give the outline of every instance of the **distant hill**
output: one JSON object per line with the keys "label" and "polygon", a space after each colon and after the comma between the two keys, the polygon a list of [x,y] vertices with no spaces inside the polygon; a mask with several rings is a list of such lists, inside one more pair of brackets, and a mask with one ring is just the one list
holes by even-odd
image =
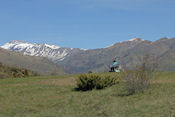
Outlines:
{"label": "distant hill", "polygon": [[8,78],[19,77],[17,78],[22,77],[26,77],[39,75],[29,70],[20,68],[10,67],[6,66],[1,63],[0,64],[0,79],[3,78]]}
{"label": "distant hill", "polygon": [[109,70],[109,66],[115,58],[117,58],[120,64],[126,69],[131,69],[142,62],[141,58],[142,58],[149,53],[150,57],[157,61],[158,65],[158,70],[162,70],[173,71],[175,70],[175,61],[174,63],[175,57],[175,38],[171,39],[163,38],[153,42],[137,38],[131,40],[119,43],[117,43],[111,46],[110,47],[97,49],[84,51],[85,52],[80,52],[68,57],[58,64],[60,64],[64,66],[68,66],[70,72],[73,73],[84,72],[93,71],[100,72],[107,71]]}
{"label": "distant hill", "polygon": [[1,62],[6,65],[9,66],[13,67],[22,68],[28,69],[42,75],[59,74],[63,74],[65,73],[63,69],[56,64],[44,58],[40,57],[29,56],[23,55],[19,53],[11,52],[11,51],[0,48],[0,62]]}

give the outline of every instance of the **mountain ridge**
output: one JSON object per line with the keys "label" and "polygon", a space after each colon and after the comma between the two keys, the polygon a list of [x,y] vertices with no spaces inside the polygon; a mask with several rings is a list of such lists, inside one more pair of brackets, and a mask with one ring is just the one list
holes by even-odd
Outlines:
{"label": "mountain ridge", "polygon": [[[174,52],[173,54],[173,50],[175,47],[175,38],[171,39],[165,40],[163,39],[152,42],[153,41],[144,40],[140,40],[135,42],[133,41],[126,41],[121,43],[117,43],[110,47],[106,48],[90,50],[86,51],[87,52],[78,53],[65,59],[60,63],[59,64],[67,66],[69,66],[69,68],[72,73],[83,72],[91,71],[98,72],[102,72],[107,71],[109,70],[109,66],[116,57],[117,59],[124,69],[131,69],[142,62],[141,60],[144,56],[149,55],[150,55],[153,60],[153,58],[157,59],[157,63],[159,64],[157,70],[175,70],[175,65],[173,62],[172,58],[174,58],[175,54]],[[166,57],[166,53],[170,53],[167,55],[171,55],[171,59]],[[163,59],[160,58],[165,58]]]}
{"label": "mountain ridge", "polygon": [[[134,38],[127,41],[116,43],[110,46],[105,48],[101,48],[85,50],[77,49],[76,51],[72,52],[65,56],[61,59],[57,60],[56,61],[47,57],[46,58],[56,62],[59,66],[61,66],[69,71],[69,73],[81,73],[91,71],[97,72],[108,71],[109,67],[109,65],[113,63],[112,62],[114,58],[117,58],[120,64],[125,68],[131,69],[134,66],[140,63],[140,58],[141,58],[147,54],[148,54],[153,57],[154,56],[161,64],[160,70],[171,70],[175,69],[175,64],[171,62],[173,57],[174,59],[175,53],[174,55],[173,51],[175,47],[175,38],[167,39],[169,38],[162,38],[158,40],[154,41],[144,40],[140,38]],[[168,58],[166,56],[168,56],[171,55],[171,56],[172,57]],[[171,59],[169,62],[165,62]],[[13,49],[10,51],[14,51]]]}
{"label": "mountain ridge", "polygon": [[67,56],[68,56],[73,53],[76,53],[78,51],[83,51],[82,49],[74,48],[66,48],[54,45],[46,44],[29,43],[27,42],[14,40],[14,41],[9,42],[2,46],[0,47],[2,48],[16,52],[17,52],[21,53],[25,55],[36,56],[44,57],[50,59],[54,61],[58,61],[62,60]]}

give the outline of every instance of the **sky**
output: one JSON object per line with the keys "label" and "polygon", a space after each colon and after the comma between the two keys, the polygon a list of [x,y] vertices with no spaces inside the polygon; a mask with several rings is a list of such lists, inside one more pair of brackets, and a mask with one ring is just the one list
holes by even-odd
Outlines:
{"label": "sky", "polygon": [[28,42],[33,43],[45,43],[52,44],[64,47],[79,48],[89,49],[102,48],[106,47],[119,42],[126,41],[130,39],[138,37],[147,40],[154,41],[160,38],[165,37],[171,38],[175,37],[175,30],[174,32],[175,24],[175,0],[0,0],[0,46],[10,41],[15,40],[19,40]]}

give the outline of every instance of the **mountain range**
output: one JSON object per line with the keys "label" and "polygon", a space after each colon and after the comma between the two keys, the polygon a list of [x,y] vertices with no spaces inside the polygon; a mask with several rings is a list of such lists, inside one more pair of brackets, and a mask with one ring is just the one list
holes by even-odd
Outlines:
{"label": "mountain range", "polygon": [[16,40],[5,44],[5,45],[2,46],[2,48],[10,50],[14,52],[18,52],[24,54],[22,55],[38,56],[47,58],[53,61],[57,61],[64,60],[64,58],[70,55],[80,51],[83,51],[83,49],[69,48],[65,48],[54,45],[44,44],[39,44],[35,43],[33,44],[21,41],[16,41]]}
{"label": "mountain range", "polygon": [[175,38],[170,39],[166,38],[162,38],[156,41],[152,42],[153,41],[144,40],[140,38],[135,38],[130,40],[114,44],[111,46],[104,48],[93,49],[87,50],[76,48],[65,48],[53,45],[45,44],[33,44],[25,42],[17,41],[12,41],[0,47],[11,51],[20,53],[24,55],[37,56],[46,58],[51,61],[55,63],[63,69],[69,72],[70,73],[79,73],[91,71],[98,72],[108,71],[109,69],[109,65],[112,64],[113,59],[117,59],[122,67],[126,69],[130,69],[141,62],[141,58],[148,54],[159,64],[158,69],[161,70],[175,70]]}

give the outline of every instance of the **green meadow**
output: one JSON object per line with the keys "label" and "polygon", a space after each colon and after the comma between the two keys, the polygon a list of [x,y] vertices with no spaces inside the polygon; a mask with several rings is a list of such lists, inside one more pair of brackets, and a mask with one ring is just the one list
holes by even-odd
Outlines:
{"label": "green meadow", "polygon": [[[175,117],[175,72],[156,72],[152,80],[152,84],[150,88],[144,93],[139,93],[132,95],[128,95],[125,84],[121,79],[120,83],[107,88],[101,90],[83,91],[75,91],[76,83],[75,79],[76,79],[78,75],[51,76],[43,76],[23,78],[16,78],[0,79],[0,117]],[[118,78],[118,73],[102,73],[102,75],[116,75],[116,78]]]}

